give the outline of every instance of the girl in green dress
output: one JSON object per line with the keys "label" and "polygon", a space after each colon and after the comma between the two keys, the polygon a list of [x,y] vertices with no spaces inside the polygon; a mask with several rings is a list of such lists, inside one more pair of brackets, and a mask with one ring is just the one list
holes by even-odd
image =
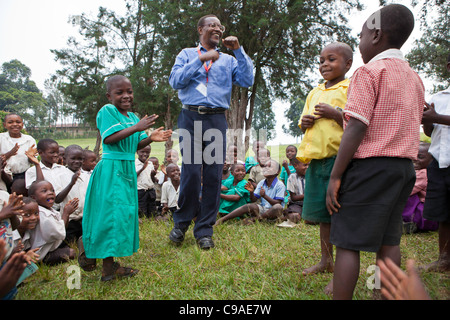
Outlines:
{"label": "girl in green dress", "polygon": [[139,270],[127,267],[123,267],[114,261],[114,257],[130,256],[138,250],[139,244],[137,185],[137,176],[134,165],[136,151],[155,141],[165,141],[173,134],[171,130],[164,131],[162,127],[154,130],[149,138],[144,131],[153,125],[158,115],[144,116],[141,120],[130,111],[133,101],[133,92],[131,82],[125,76],[112,76],[106,83],[107,97],[111,104],[104,105],[97,115],[97,126],[101,134],[103,150],[102,159],[96,166],[91,176],[86,195],[82,224],[85,255],[89,259],[103,259],[102,281],[108,281],[118,277],[134,276]]}

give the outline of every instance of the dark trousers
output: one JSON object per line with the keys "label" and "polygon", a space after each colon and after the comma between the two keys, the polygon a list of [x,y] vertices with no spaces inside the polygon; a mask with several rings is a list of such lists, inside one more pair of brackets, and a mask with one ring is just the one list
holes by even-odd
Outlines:
{"label": "dark trousers", "polygon": [[194,235],[196,239],[206,236],[212,236],[213,229],[220,203],[221,179],[226,147],[226,138],[227,122],[224,114],[204,114],[182,109],[178,119],[178,125],[180,137],[180,146],[182,157],[182,163],[180,187],[180,192],[178,201],[179,209],[173,214],[174,226],[186,231],[195,217]]}
{"label": "dark trousers", "polygon": [[146,190],[140,189],[142,190],[138,190],[138,203],[139,211],[140,215],[143,215],[148,218],[152,216],[156,216],[157,214],[156,199],[156,193],[155,189],[150,189]]}

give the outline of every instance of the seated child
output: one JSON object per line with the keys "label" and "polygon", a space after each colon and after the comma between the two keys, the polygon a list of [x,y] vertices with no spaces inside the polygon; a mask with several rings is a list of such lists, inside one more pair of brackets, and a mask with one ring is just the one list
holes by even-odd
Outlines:
{"label": "seated child", "polygon": [[403,222],[403,229],[404,233],[413,233],[419,231],[434,231],[438,229],[438,222],[428,220],[423,217],[423,211],[427,186],[427,167],[432,160],[432,156],[428,151],[430,144],[425,142],[421,142],[419,148],[417,160],[414,161],[414,167],[416,174],[416,181],[413,189],[409,197],[402,214]]}
{"label": "seated child", "polygon": [[245,167],[244,161],[238,160],[238,151],[237,146],[233,145],[229,145],[227,149],[225,163],[223,167],[222,178],[222,183],[227,179],[231,177],[232,176],[231,172],[232,170],[231,169],[233,164],[244,164]]}
{"label": "seated child", "polygon": [[81,172],[88,174],[90,176],[92,173],[97,163],[97,158],[96,153],[90,150],[84,149],[83,152],[83,162],[81,170]]}
{"label": "seated child", "polygon": [[39,248],[36,253],[39,254],[39,260],[47,264],[51,265],[66,261],[75,257],[75,252],[72,248],[65,246],[60,247],[66,236],[66,227],[69,221],[69,215],[76,210],[79,202],[75,199],[71,200],[63,209],[61,213],[52,208],[56,197],[54,189],[51,183],[45,180],[37,180],[30,185],[29,192],[29,196],[37,201],[39,208],[39,222],[35,229],[30,230],[31,249]]}
{"label": "seated child", "polygon": [[152,162],[154,169],[152,172],[151,178],[154,183],[155,193],[156,193],[155,204],[159,215],[161,212],[161,189],[162,187],[158,182],[163,174],[161,171],[158,171],[159,167],[159,161],[157,157],[151,157],[148,159]]}
{"label": "seated child", "polygon": [[[164,163],[161,167],[161,171],[162,173],[158,182],[161,186],[164,182],[168,180],[166,169],[169,164],[173,164],[178,165],[179,155],[177,150],[173,149],[169,149],[166,153],[166,157],[165,158]],[[181,167],[179,165],[179,167],[181,171]]]}
{"label": "seated child", "polygon": [[[287,187],[287,182],[290,175],[295,172],[295,169],[293,165],[293,159],[296,159],[297,153],[297,149],[298,148],[293,145],[289,145],[286,149],[285,151],[287,160],[283,160],[281,172],[279,176],[279,178]],[[286,190],[285,203],[288,203],[289,199],[289,192],[290,191]]]}
{"label": "seated child", "polygon": [[289,193],[289,201],[286,209],[285,210],[285,217],[289,220],[295,223],[300,222],[301,218],[303,203],[304,196],[305,176],[308,165],[300,161],[295,157],[291,162],[293,165],[295,172],[291,173],[287,181],[287,189]]}
{"label": "seated child", "polygon": [[17,251],[26,251],[26,258],[27,262],[36,262],[39,255],[35,252],[39,249],[30,250],[31,246],[30,237],[30,230],[35,229],[39,222],[39,208],[37,203],[34,199],[27,197],[23,197],[22,202],[23,202],[22,213],[19,219],[21,220],[19,225],[16,230],[13,231],[14,243],[15,248],[20,249]]}
{"label": "seated child", "polygon": [[265,165],[270,159],[270,151],[267,149],[259,149],[259,150],[257,154],[257,158],[258,164],[257,164],[250,169],[249,178],[248,176],[248,181],[252,183],[253,187],[256,188],[256,187],[259,183],[261,181],[265,178],[263,172],[262,172]]}
{"label": "seated child", "polygon": [[[228,220],[246,215],[250,215],[250,222],[255,219],[260,220],[266,219],[271,220],[281,217],[283,211],[284,203],[285,187],[283,183],[277,179],[277,177],[280,171],[280,166],[278,162],[274,160],[269,160],[263,168],[264,179],[260,181],[255,189],[252,183],[248,182],[245,186],[250,193],[250,198],[252,202],[234,210],[233,211],[217,220],[215,226]],[[261,204],[256,204],[257,199],[261,199]]]}
{"label": "seated child", "polygon": [[263,141],[254,141],[252,146],[252,150],[254,154],[254,156],[248,156],[245,160],[246,172],[249,173],[251,168],[256,165],[258,164],[257,157],[257,155],[260,149],[266,148],[265,142]]}
{"label": "seated child", "polygon": [[[58,184],[56,177],[60,173],[65,171],[65,167],[61,165],[57,164],[59,157],[59,147],[58,143],[54,140],[50,139],[41,139],[37,145],[37,151],[41,157],[40,166],[42,172],[43,178],[52,184],[52,186],[57,186]],[[30,186],[35,180],[39,180],[38,174],[40,174],[36,168],[36,162],[34,167],[30,167],[25,173],[25,179],[26,187],[28,190]],[[35,156],[31,152],[25,153],[31,161],[30,156]]]}
{"label": "seated child", "polygon": [[59,189],[54,191],[57,193],[55,200],[62,208],[70,201],[73,199],[78,199],[78,207],[69,217],[69,221],[66,230],[66,235],[65,242],[69,243],[77,241],[82,235],[82,224],[83,210],[86,193],[89,182],[89,175],[81,172],[81,168],[83,161],[83,149],[77,145],[70,145],[65,148],[64,161],[67,167],[64,167],[55,177],[58,182]]}
{"label": "seated child", "polygon": [[152,179],[152,172],[154,172],[153,162],[149,161],[149,156],[151,152],[151,146],[149,145],[137,151],[138,157],[135,161],[135,165],[137,173],[138,202],[140,215],[149,218],[156,215],[157,212],[156,207],[156,192],[154,187],[154,183]]}
{"label": "seated child", "polygon": [[60,145],[59,146],[59,154],[57,164],[59,164],[65,166],[66,164],[64,159],[65,151],[65,147]]}
{"label": "seated child", "polygon": [[232,178],[222,181],[222,187],[220,204],[219,211],[219,216],[225,215],[238,208],[250,202],[250,195],[249,191],[245,187],[248,182],[244,179],[246,174],[245,168],[245,164],[233,164],[231,167]]}
{"label": "seated child", "polygon": [[166,171],[167,175],[169,179],[162,185],[161,200],[162,208],[162,212],[163,220],[167,218],[168,213],[173,213],[178,207],[178,203],[180,179],[180,169],[178,165],[172,163],[167,166]]}

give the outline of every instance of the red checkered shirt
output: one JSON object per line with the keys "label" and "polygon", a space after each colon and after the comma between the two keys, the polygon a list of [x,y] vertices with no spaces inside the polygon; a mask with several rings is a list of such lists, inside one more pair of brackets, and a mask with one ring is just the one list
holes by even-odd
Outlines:
{"label": "red checkered shirt", "polygon": [[375,59],[356,70],[351,80],[348,92],[348,98],[344,114],[344,129],[350,117],[356,118],[368,126],[365,135],[353,158],[384,157],[395,157],[417,159],[420,136],[420,127],[425,101],[423,84],[417,73],[412,70],[407,62],[398,58],[387,58]]}

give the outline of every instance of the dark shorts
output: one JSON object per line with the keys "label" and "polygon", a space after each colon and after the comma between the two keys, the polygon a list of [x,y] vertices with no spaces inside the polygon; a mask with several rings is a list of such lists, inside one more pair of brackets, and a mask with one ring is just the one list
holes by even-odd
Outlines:
{"label": "dark shorts", "polygon": [[331,243],[338,247],[350,250],[376,252],[384,245],[389,246],[399,246],[402,233],[402,213],[408,198],[415,184],[415,171],[411,160],[402,158],[395,158],[382,157],[378,158],[353,159],[343,176],[338,200],[341,206],[338,212],[331,215],[331,230],[330,237]]}
{"label": "dark shorts", "polygon": [[331,218],[326,207],[326,194],[331,173],[336,157],[332,157],[318,160],[316,159],[311,160],[305,175],[305,186],[303,206],[302,217],[304,219],[312,222],[327,223],[331,223]]}
{"label": "dark shorts", "polygon": [[424,218],[430,220],[440,222],[450,222],[450,167],[440,169],[438,163],[434,158],[427,168],[427,174],[428,182],[423,214]]}

